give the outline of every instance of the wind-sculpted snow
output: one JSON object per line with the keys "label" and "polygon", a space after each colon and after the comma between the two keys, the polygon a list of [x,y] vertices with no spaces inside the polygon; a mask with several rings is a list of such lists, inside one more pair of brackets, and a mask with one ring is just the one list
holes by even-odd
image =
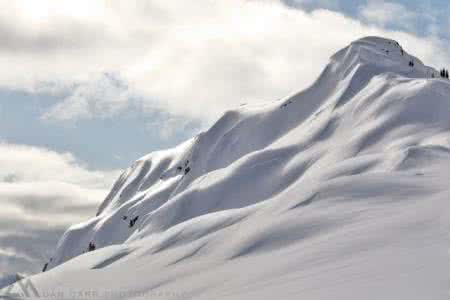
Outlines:
{"label": "wind-sculpted snow", "polygon": [[[132,298],[136,296],[112,295],[107,291],[144,292],[145,298],[192,299],[395,299],[448,299],[450,292],[450,214],[448,209],[450,164],[450,83],[439,77],[437,72],[403,50],[396,41],[371,37],[356,41],[335,54],[315,83],[306,90],[275,102],[260,106],[247,105],[226,113],[209,129],[174,149],[152,153],[140,159],[122,174],[99,209],[96,217],[70,228],[61,239],[47,272],[32,277],[33,283],[42,291],[96,290],[95,299]],[[90,243],[95,244],[95,251],[87,251]]]}

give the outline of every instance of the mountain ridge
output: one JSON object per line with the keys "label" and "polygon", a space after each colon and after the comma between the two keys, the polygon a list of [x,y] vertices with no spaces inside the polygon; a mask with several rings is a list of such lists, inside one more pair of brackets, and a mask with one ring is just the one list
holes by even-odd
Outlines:
{"label": "mountain ridge", "polygon": [[[283,294],[284,299],[296,299],[301,295],[309,299],[322,299],[334,293],[340,297],[375,299],[390,298],[389,288],[400,298],[422,299],[426,294],[434,299],[443,299],[447,291],[436,286],[450,278],[444,267],[447,261],[445,231],[450,223],[449,214],[444,212],[446,196],[450,194],[445,181],[450,163],[450,83],[438,77],[438,72],[409,54],[396,41],[375,37],[365,37],[354,42],[334,55],[317,80],[307,89],[277,101],[261,105],[247,105],[226,113],[208,130],[170,150],[154,152],[138,160],[120,176],[94,218],[70,228],[61,239],[47,272],[31,277],[42,288],[68,288],[74,285],[108,288],[106,279],[98,278],[94,273],[113,277],[115,283],[133,290],[150,291],[156,287],[170,291],[189,290],[184,299],[211,299],[250,299]],[[411,282],[418,284],[422,281],[428,287],[419,292],[410,288]],[[439,253],[425,262],[415,261],[415,257],[426,257],[434,252]],[[388,275],[379,265],[387,263]],[[392,277],[399,273],[408,275],[403,278]],[[92,242],[96,251],[87,251]],[[235,275],[246,273],[246,280]],[[136,281],[126,277],[131,272]],[[383,274],[387,277],[375,282]],[[166,298],[177,298],[176,293]],[[367,290],[375,292],[368,297]]]}

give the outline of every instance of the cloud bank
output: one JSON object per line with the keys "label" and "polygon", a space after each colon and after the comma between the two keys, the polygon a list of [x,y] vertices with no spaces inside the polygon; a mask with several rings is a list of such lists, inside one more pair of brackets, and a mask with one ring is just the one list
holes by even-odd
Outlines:
{"label": "cloud bank", "polygon": [[[418,26],[417,21],[421,16],[428,17],[431,21],[435,21],[431,15],[423,14],[420,15],[416,12],[409,9],[405,6],[399,3],[384,1],[377,1],[371,0],[365,5],[360,7],[360,14],[362,19],[371,24],[373,24],[383,28],[391,26],[407,31],[412,31]],[[431,22],[430,26],[434,23],[435,22]]]}
{"label": "cloud bank", "polygon": [[[211,121],[226,109],[236,107],[241,103],[274,100],[310,84],[319,73],[332,53],[357,38],[368,35],[380,35],[396,39],[408,50],[416,54],[427,63],[439,67],[449,62],[442,42],[435,36],[420,38],[404,32],[381,29],[394,16],[382,16],[368,6],[361,10],[364,22],[347,17],[340,13],[322,9],[307,12],[278,1],[251,1],[237,0],[221,1],[201,0],[193,2],[150,0],[146,1],[13,1],[1,1],[3,9],[0,13],[0,62],[4,67],[0,74],[0,85],[9,88],[25,89],[35,92],[60,93],[70,91],[43,117],[61,121],[109,116],[119,113],[138,99],[140,110],[163,110],[175,116]],[[118,85],[111,84],[103,74],[117,74],[121,81]],[[409,23],[414,15],[403,10],[400,16]],[[400,8],[394,5],[394,12]]]}
{"label": "cloud bank", "polygon": [[61,154],[42,148],[2,143],[0,147],[0,198],[1,203],[0,218],[0,276],[20,271],[33,272],[40,271],[45,261],[49,259],[61,234],[70,225],[78,222],[95,213],[97,207],[106,195],[118,173],[117,171],[105,172],[88,170],[69,153]]}

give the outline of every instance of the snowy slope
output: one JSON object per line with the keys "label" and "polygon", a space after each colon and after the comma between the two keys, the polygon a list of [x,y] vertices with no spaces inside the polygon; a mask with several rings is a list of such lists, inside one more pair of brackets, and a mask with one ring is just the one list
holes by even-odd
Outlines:
{"label": "snowy slope", "polygon": [[[403,50],[395,41],[370,36],[354,42],[334,55],[316,82],[309,88],[279,101],[260,106],[244,106],[226,113],[207,131],[173,149],[152,153],[138,160],[120,176],[95,217],[84,223],[72,226],[61,239],[48,271],[30,278],[42,293],[59,291],[67,297],[71,291],[96,291],[83,298],[108,299],[136,298],[193,299],[353,299],[447,299],[450,295],[450,213],[448,209],[450,164],[450,82],[439,78],[437,72]],[[91,242],[97,250],[86,253]]]}

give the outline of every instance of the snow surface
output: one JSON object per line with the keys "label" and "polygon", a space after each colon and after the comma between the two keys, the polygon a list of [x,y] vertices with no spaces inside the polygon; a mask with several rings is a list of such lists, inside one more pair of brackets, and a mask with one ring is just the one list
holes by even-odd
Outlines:
{"label": "snow surface", "polygon": [[[53,298],[56,292],[68,297],[77,291],[82,299],[273,299],[450,299],[450,212],[448,208],[450,164],[450,81],[438,78],[438,72],[402,50],[395,41],[374,37],[367,37],[354,42],[334,55],[316,82],[309,88],[279,101],[257,106],[247,105],[226,113],[208,130],[173,149],[151,153],[137,161],[121,175],[99,209],[96,217],[70,228],[62,237],[47,272],[30,277],[42,297]],[[90,242],[95,244],[97,250],[86,253]],[[138,216],[134,226],[128,222]]]}

